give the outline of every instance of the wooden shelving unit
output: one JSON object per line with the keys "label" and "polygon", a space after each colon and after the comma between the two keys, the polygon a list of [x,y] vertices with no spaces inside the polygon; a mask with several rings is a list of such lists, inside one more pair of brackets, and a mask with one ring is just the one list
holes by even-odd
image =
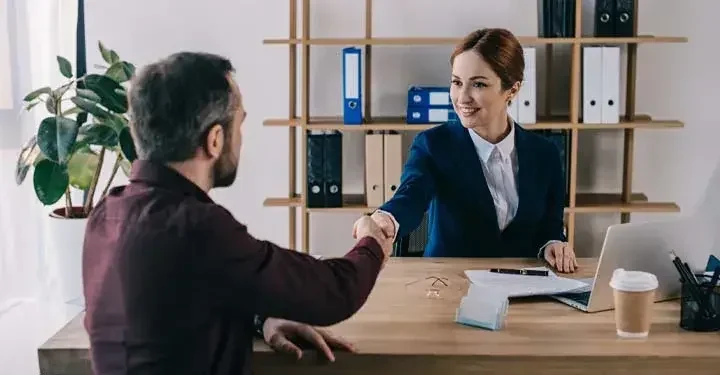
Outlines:
{"label": "wooden shelving unit", "polygon": [[[565,210],[569,243],[575,245],[575,214],[620,213],[622,222],[628,222],[633,212],[654,213],[680,212],[679,206],[673,202],[650,202],[645,194],[632,191],[633,151],[636,130],[670,129],[683,128],[683,122],[669,119],[655,119],[648,115],[635,114],[635,101],[637,50],[640,44],[655,43],[686,43],[688,38],[681,37],[642,35],[635,37],[582,37],[582,0],[576,0],[575,38],[545,38],[534,36],[516,36],[523,46],[543,46],[546,50],[546,76],[551,75],[553,45],[567,45],[572,46],[569,115],[564,117],[550,116],[552,87],[546,85],[545,117],[540,113],[536,124],[522,124],[524,128],[533,130],[550,129],[568,129],[570,136],[569,203]],[[296,237],[297,214],[300,210],[302,241],[298,250],[309,252],[309,234],[310,212],[349,212],[361,214],[376,209],[366,205],[363,195],[345,195],[343,208],[307,208],[305,200],[306,181],[306,154],[304,138],[309,130],[335,130],[353,132],[374,130],[415,131],[428,129],[439,124],[407,124],[404,118],[376,118],[371,115],[372,46],[455,45],[461,38],[414,37],[390,38],[372,36],[373,0],[365,0],[365,38],[310,38],[310,0],[301,0],[302,29],[299,36],[297,32],[298,17],[297,0],[289,0],[289,34],[287,39],[267,39],[262,42],[268,45],[286,45],[289,50],[289,91],[288,117],[283,119],[266,119],[263,126],[274,127],[287,127],[289,136],[289,184],[287,197],[268,198],[263,202],[265,207],[287,207],[289,211],[289,247],[297,250]],[[361,125],[344,125],[340,117],[312,117],[309,112],[310,50],[311,45],[334,46],[363,46],[365,63],[363,96],[365,124]],[[625,92],[625,114],[617,124],[593,124],[583,123],[581,115],[581,51],[582,45],[627,45],[626,87]],[[623,182],[619,193],[577,193],[577,173],[578,137],[580,131],[624,131]],[[297,47],[301,47],[301,109],[297,109]],[[296,191],[297,176],[296,167],[298,152],[301,159],[301,192]],[[299,151],[296,146],[299,130],[302,138]],[[639,9],[635,9],[635,27]]]}

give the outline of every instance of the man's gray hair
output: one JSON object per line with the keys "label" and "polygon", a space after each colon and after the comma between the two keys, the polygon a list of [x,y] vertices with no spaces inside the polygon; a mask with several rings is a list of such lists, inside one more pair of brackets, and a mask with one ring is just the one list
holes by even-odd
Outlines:
{"label": "man's gray hair", "polygon": [[234,70],[230,61],[220,56],[204,53],[181,52],[170,56],[160,61],[144,67],[133,79],[129,92],[129,113],[131,120],[130,124],[139,159],[161,162],[174,162],[187,160],[193,157],[197,149],[205,144],[207,133],[211,126],[217,124],[222,126],[228,136],[239,100],[233,92],[228,76]]}

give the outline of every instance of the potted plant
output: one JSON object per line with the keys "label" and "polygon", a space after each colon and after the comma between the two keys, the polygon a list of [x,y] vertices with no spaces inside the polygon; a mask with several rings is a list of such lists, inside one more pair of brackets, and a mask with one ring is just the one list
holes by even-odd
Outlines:
{"label": "potted plant", "polygon": [[[135,70],[134,65],[121,59],[115,51],[107,48],[99,41],[99,50],[107,66],[97,66],[103,73],[91,73],[78,77],[74,76],[71,63],[61,55],[57,57],[59,72],[67,81],[57,88],[44,87],[33,90],[24,97],[26,111],[41,109],[48,114],[40,122],[37,133],[26,142],[18,157],[15,176],[17,185],[22,184],[32,168],[32,182],[36,197],[45,206],[53,205],[64,198],[63,204],[49,213],[43,241],[44,257],[54,273],[49,276],[51,283],[57,284],[66,302],[81,297],[81,258],[86,219],[90,214],[96,201],[107,193],[119,169],[129,176],[132,161],[137,157],[128,124],[127,85]],[[99,180],[104,162],[109,157],[114,157],[110,176],[104,181]],[[83,198],[80,202],[72,200],[71,189],[83,191]]]}

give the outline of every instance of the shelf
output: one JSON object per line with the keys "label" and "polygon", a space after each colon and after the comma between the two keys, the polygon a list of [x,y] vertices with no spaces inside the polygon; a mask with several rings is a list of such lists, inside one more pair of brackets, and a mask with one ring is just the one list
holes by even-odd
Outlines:
{"label": "shelf", "polygon": [[[515,36],[522,46],[546,50],[547,59],[543,73],[549,82],[553,81],[553,68],[561,65],[568,77],[569,110],[562,116],[542,116],[546,112],[538,108],[536,123],[519,124],[525,129],[532,131],[561,130],[565,133],[572,132],[567,148],[568,170],[571,176],[577,176],[577,171],[593,165],[578,165],[580,149],[578,138],[580,133],[608,131],[621,133],[623,139],[622,152],[622,181],[616,192],[633,192],[632,180],[638,166],[633,165],[637,132],[645,128],[650,131],[685,128],[683,121],[668,119],[658,119],[636,114],[638,48],[641,44],[688,43],[687,37],[638,35],[637,20],[633,26],[634,37],[599,37],[578,35],[572,38],[545,38],[538,35]],[[297,226],[296,208],[301,211],[299,227],[303,238],[298,247],[304,252],[310,249],[310,213],[349,213],[355,215],[371,212],[376,208],[367,206],[365,194],[344,196],[342,207],[306,207],[305,196],[298,196],[295,186],[307,184],[306,165],[299,174],[295,164],[305,159],[306,146],[303,140],[310,131],[327,131],[361,135],[367,132],[416,132],[434,128],[442,123],[408,124],[407,119],[400,116],[383,118],[368,115],[365,123],[358,125],[344,124],[342,117],[310,116],[311,82],[310,46],[328,46],[332,48],[355,46],[365,49],[365,83],[367,89],[362,100],[366,106],[383,94],[382,88],[369,84],[377,78],[370,46],[387,46],[391,48],[409,48],[429,46],[452,48],[460,43],[466,35],[445,35],[438,37],[431,35],[412,37],[402,35],[383,37],[373,35],[373,0],[365,0],[364,32],[348,37],[338,37],[334,34],[317,37],[306,28],[299,34],[298,25],[310,25],[310,2],[304,2],[301,10],[295,0],[289,0],[289,35],[263,39],[263,44],[274,46],[289,46],[292,53],[298,45],[302,47],[302,54],[288,53],[289,73],[288,108],[289,118],[266,119],[263,126],[288,129],[289,159],[289,191],[285,198],[268,198],[263,204],[268,207],[290,207],[289,239],[291,249],[295,246]],[[621,115],[619,123],[582,123],[582,79],[583,59],[582,48],[586,46],[618,46],[626,49],[627,64],[624,69],[625,89],[621,88],[628,116]],[[632,193],[627,202],[623,201],[623,194],[597,193],[577,193],[578,178],[570,178],[568,190],[572,193],[572,207],[565,207],[568,241],[574,247],[579,224],[577,215],[599,213],[619,214],[621,223],[630,222],[630,213],[680,213],[680,207],[674,202],[650,202],[644,193]],[[575,21],[585,20],[581,0],[571,0],[575,2]],[[571,48],[569,60],[552,58],[558,48]],[[552,107],[553,100],[549,97],[546,110]],[[552,97],[556,90],[544,93]],[[302,140],[298,147],[298,131]],[[634,6],[637,14],[637,1]],[[542,17],[538,10],[538,19]]]}
{"label": "shelf", "polygon": [[680,208],[676,203],[670,202],[648,202],[646,196],[641,193],[634,193],[631,197],[631,202],[627,203],[622,202],[620,194],[594,193],[578,193],[576,197],[576,207],[572,208],[566,208],[565,212],[584,213],[671,213],[680,212]]}
{"label": "shelf", "polygon": [[343,207],[317,207],[307,208],[307,212],[351,212],[364,213],[372,211],[378,207],[370,207],[366,205],[365,200],[365,196],[361,194],[353,194],[351,195],[343,195]]}
{"label": "shelf", "polygon": [[302,202],[300,196],[295,197],[279,198],[266,198],[264,202],[263,201],[263,206],[268,207],[300,207]]}
{"label": "shelf", "polygon": [[[565,208],[565,213],[627,213],[638,212],[650,213],[679,212],[680,208],[677,204],[670,202],[648,202],[647,196],[642,193],[633,193],[630,203],[622,203],[620,194],[606,193],[578,193],[576,196],[576,207],[572,208]],[[307,212],[315,212],[338,213],[346,212],[365,213],[377,208],[366,206],[364,195],[355,195],[344,195],[344,202],[342,207],[327,207],[307,208]],[[301,207],[301,197],[295,197],[293,198],[270,198],[266,199],[264,205],[270,207]]]}
{"label": "shelf", "polygon": [[[638,129],[659,129],[680,128],[684,126],[683,122],[676,120],[653,120],[649,115],[636,115],[635,121],[624,121],[614,124],[586,124],[581,122],[576,124],[570,123],[566,117],[539,118],[540,122],[533,124],[523,124],[523,128],[530,130],[557,129],[597,130]],[[360,125],[344,125],[341,117],[315,117],[310,119],[307,130],[330,130],[353,131],[420,131],[434,127],[440,124],[407,124],[405,118],[400,117],[390,118],[378,118],[368,123]],[[301,127],[301,121],[298,117],[293,119],[268,119],[263,122],[263,126],[276,127]]]}
{"label": "shelf", "polygon": [[[454,45],[461,41],[461,38],[455,37],[376,37],[372,38],[311,38],[306,40],[306,42],[299,38],[283,39],[264,39],[262,44],[277,45],[307,44],[310,45],[384,45],[388,46],[417,45]],[[545,38],[534,36],[517,36],[518,41],[524,45],[572,44],[576,42],[583,44],[626,44],[649,43],[685,43],[688,39],[684,37],[654,36],[649,35],[644,35],[635,37],[591,37],[569,38]]]}
{"label": "shelf", "polygon": [[[462,39],[455,37],[375,37],[371,38],[312,38],[308,39],[306,44],[313,45],[393,45],[397,46],[408,45],[450,45],[458,43]],[[517,38],[520,43],[525,45],[562,44],[573,44],[574,38],[546,38],[536,37],[518,36]],[[303,44],[302,39],[296,38],[294,39],[263,39],[264,44],[286,45],[297,44]]]}

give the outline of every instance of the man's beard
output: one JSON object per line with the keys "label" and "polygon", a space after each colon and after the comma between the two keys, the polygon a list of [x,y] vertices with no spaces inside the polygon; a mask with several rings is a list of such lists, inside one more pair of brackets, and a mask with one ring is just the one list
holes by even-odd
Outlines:
{"label": "man's beard", "polygon": [[220,187],[227,187],[233,184],[236,178],[237,172],[237,163],[232,160],[234,160],[230,147],[226,147],[218,160],[213,167],[213,187],[217,188]]}

